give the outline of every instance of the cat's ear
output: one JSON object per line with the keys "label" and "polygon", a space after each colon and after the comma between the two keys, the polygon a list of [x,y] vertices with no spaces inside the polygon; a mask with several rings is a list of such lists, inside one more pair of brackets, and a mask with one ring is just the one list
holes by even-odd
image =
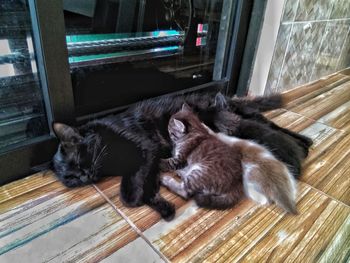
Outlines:
{"label": "cat's ear", "polygon": [[82,138],[78,131],[74,128],[65,124],[56,122],[55,121],[52,125],[53,130],[55,134],[60,141],[64,143],[75,143],[81,140]]}
{"label": "cat's ear", "polygon": [[218,92],[215,97],[215,102],[214,104],[216,108],[221,109],[227,109],[228,107],[227,101],[225,96],[220,92]]}
{"label": "cat's ear", "polygon": [[182,133],[185,133],[186,129],[186,128],[183,122],[177,119],[174,119],[174,123],[177,130],[178,130]]}
{"label": "cat's ear", "polygon": [[192,110],[190,106],[186,103],[183,103],[182,107],[182,111],[192,112]]}

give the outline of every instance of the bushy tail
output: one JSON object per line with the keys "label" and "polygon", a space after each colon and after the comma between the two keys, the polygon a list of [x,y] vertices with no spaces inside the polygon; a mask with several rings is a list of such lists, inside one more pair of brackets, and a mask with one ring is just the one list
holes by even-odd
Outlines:
{"label": "bushy tail", "polygon": [[264,204],[272,202],[283,208],[286,211],[293,214],[297,214],[296,204],[295,200],[296,196],[296,188],[294,178],[289,172],[285,165],[278,161],[268,160],[273,163],[266,163],[262,164],[261,161],[257,166],[253,165],[247,169],[243,169],[243,181],[245,194],[257,203]]}
{"label": "bushy tail", "polygon": [[259,96],[250,98],[248,97],[236,97],[232,98],[231,103],[234,107],[235,106],[239,105],[239,107],[242,107],[254,109],[261,112],[272,110],[280,108],[284,105],[284,102],[281,94],[273,94],[275,95],[265,96]]}
{"label": "bushy tail", "polygon": [[295,198],[290,188],[292,186],[286,185],[284,186],[280,185],[276,185],[275,189],[271,192],[272,199],[275,203],[281,207],[286,211],[289,213],[294,214],[298,214],[298,211],[297,211]]}
{"label": "bushy tail", "polygon": [[234,188],[231,192],[219,195],[207,194],[203,194],[199,193],[194,196],[194,200],[195,200],[198,206],[211,209],[218,209],[222,210],[225,209],[230,208],[237,204],[240,200],[244,194],[243,189],[243,187],[236,186],[238,187]]}
{"label": "bushy tail", "polygon": [[288,212],[293,214],[297,214],[296,203],[296,182],[292,175],[284,164],[276,159],[266,150],[258,145],[254,146],[251,145],[243,150],[242,153],[243,180],[244,190],[247,196],[259,203],[264,204],[272,202],[278,205]]}

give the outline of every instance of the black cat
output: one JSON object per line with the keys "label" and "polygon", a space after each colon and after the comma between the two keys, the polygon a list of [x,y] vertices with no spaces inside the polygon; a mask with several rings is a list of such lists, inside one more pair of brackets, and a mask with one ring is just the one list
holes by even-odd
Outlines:
{"label": "black cat", "polygon": [[[253,109],[249,110],[246,106],[243,112],[236,110],[234,111],[228,102],[226,97],[219,93],[216,97],[216,107],[212,109],[214,117],[210,117],[213,122],[210,126],[215,127],[214,131],[218,132],[222,132],[230,136],[234,136],[243,139],[253,140],[259,144],[266,146],[273,154],[277,159],[285,163],[295,178],[300,177],[302,161],[307,157],[309,147],[313,144],[312,140],[304,136],[278,126]],[[245,118],[241,118],[240,112]]]}
{"label": "black cat", "polygon": [[[292,147],[300,148],[306,157],[311,140],[303,136],[281,128],[262,116],[260,112],[281,107],[282,101],[281,96],[259,97],[253,99],[239,98],[229,98],[222,95],[196,93],[188,95],[167,96],[157,99],[152,99],[141,102],[122,113],[105,117],[101,119],[92,121],[76,129],[64,124],[57,123],[53,124],[53,128],[60,141],[59,148],[53,159],[53,168],[59,178],[65,185],[72,187],[91,183],[97,181],[102,175],[122,175],[121,191],[121,198],[124,204],[130,206],[139,206],[145,203],[157,210],[164,219],[171,220],[175,213],[174,206],[159,195],[159,167],[160,159],[170,157],[172,148],[167,129],[170,116],[179,110],[185,102],[198,114],[201,120],[214,130],[227,130],[227,120],[220,121],[220,110],[239,114],[240,116],[262,124],[267,129],[272,129],[279,133],[287,133],[291,135]],[[300,160],[296,159],[296,166],[300,168]],[[222,100],[225,100],[225,107],[222,106]]]}

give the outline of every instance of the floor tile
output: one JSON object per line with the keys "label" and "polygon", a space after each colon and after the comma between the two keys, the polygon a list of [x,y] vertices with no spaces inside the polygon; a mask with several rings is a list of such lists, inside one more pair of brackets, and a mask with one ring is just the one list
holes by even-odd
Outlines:
{"label": "floor tile", "polygon": [[137,238],[137,239],[131,242],[125,246],[108,257],[102,260],[101,263],[141,263],[139,262],[146,263],[151,263],[166,262],[147,244],[145,240],[141,238]]}
{"label": "floor tile", "polygon": [[[124,206],[120,199],[119,193],[121,178],[119,177],[111,177],[95,185],[112,201],[112,202],[117,208],[121,210],[124,214],[130,218],[135,225],[142,231],[147,229],[161,220],[163,221],[157,212],[145,205],[140,207],[132,208]],[[177,210],[187,202],[180,197],[170,192],[162,187],[160,192],[163,197],[167,200],[175,204]]]}
{"label": "floor tile", "polygon": [[283,94],[283,98],[285,103],[287,104],[285,108],[288,109],[295,107],[304,103],[311,99],[340,85],[350,80],[349,76],[339,74],[335,74],[325,78],[309,84],[289,90]]}
{"label": "floor tile", "polygon": [[326,193],[336,199],[340,200],[350,206],[350,161],[350,134],[330,127],[320,123],[316,123],[305,130],[302,133],[314,139],[314,144],[309,156],[304,165],[303,173],[301,180]]}
{"label": "floor tile", "polygon": [[0,197],[0,203],[3,203],[12,199],[12,201],[15,197],[30,193],[36,195],[41,194],[39,189],[44,187],[49,186],[54,182],[58,182],[56,178],[50,171],[46,173],[38,173],[10,183],[3,186],[1,186]]}
{"label": "floor tile", "polygon": [[[10,186],[0,187],[0,195],[8,198],[0,204],[0,262],[93,262],[105,258],[137,238],[137,234],[98,193],[92,186],[72,189],[67,188],[55,180],[52,175],[42,176],[38,174],[12,184],[16,190],[11,190]],[[43,178],[50,183],[40,187],[28,187]],[[22,194],[19,186],[23,185]]]}
{"label": "floor tile", "polygon": [[285,110],[284,112],[283,112],[277,116],[272,117],[271,120],[280,126],[291,130],[297,132],[301,132],[299,131],[303,130],[313,124],[315,121],[309,118],[305,117],[301,115],[300,114]]}
{"label": "floor tile", "polygon": [[214,214],[207,214],[202,211],[194,212],[191,205],[184,210],[183,215],[188,214],[185,218],[175,220],[173,226],[160,223],[145,231],[145,235],[152,241],[155,246],[173,262],[314,262],[315,258],[326,262],[330,258],[337,258],[339,263],[346,258],[347,249],[350,244],[349,234],[350,228],[350,208],[333,200],[303,183],[299,183],[298,208],[300,214],[297,216],[287,215],[274,206],[264,207],[254,207],[244,212],[242,217],[237,217],[235,211],[227,212],[220,217]]}
{"label": "floor tile", "polygon": [[332,127],[343,130],[349,132],[350,132],[350,99],[349,97],[349,101],[339,106],[339,107],[325,115],[318,119],[318,122],[321,122],[326,124]]}
{"label": "floor tile", "polygon": [[343,75],[347,75],[350,76],[350,67],[349,67],[345,69],[343,69],[342,71],[338,72]]}
{"label": "floor tile", "polygon": [[291,111],[296,112],[302,115],[316,120],[334,110],[349,101],[350,95],[350,81],[346,82],[332,89],[319,95],[309,99],[301,104],[288,108]]}

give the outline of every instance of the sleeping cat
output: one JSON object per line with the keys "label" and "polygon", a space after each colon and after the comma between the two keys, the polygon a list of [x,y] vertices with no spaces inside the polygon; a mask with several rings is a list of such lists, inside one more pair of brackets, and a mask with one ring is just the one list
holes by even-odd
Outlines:
{"label": "sleeping cat", "polygon": [[[215,99],[216,107],[215,107],[212,119],[215,122],[210,126],[214,128],[215,132],[220,132],[225,134],[243,139],[253,140],[259,144],[264,145],[271,151],[276,158],[286,164],[295,178],[299,177],[301,173],[301,167],[303,160],[308,156],[308,149],[312,144],[312,140],[304,136],[282,128],[264,118],[261,114],[255,116],[262,121],[256,121],[256,119],[246,119],[232,112],[226,99],[222,94],[218,94]],[[277,129],[272,128],[276,125]],[[297,135],[300,139],[296,140]]]}
{"label": "sleeping cat", "polygon": [[[220,119],[217,119],[222,108],[218,103],[215,94],[194,93],[189,95],[166,96],[156,99],[147,100],[139,103],[122,113],[91,121],[84,125],[77,128],[58,123],[53,124],[53,129],[60,142],[58,149],[52,161],[52,167],[59,179],[67,186],[74,187],[94,182],[106,175],[118,175],[122,176],[120,195],[124,204],[128,206],[139,206],[143,204],[148,204],[159,212],[163,218],[170,219],[174,216],[175,210],[173,205],[162,198],[159,194],[159,159],[171,156],[171,143],[167,129],[170,116],[180,110],[184,101],[199,115],[201,120],[215,131],[220,131],[222,125],[225,130],[229,128],[228,123],[220,123]],[[277,108],[282,106],[281,96],[259,97],[253,99],[241,98],[230,98],[220,95],[225,99],[228,106],[226,111],[240,114],[240,116],[262,124],[265,128],[285,136],[285,129],[273,125],[271,121],[264,119],[260,112]],[[309,147],[304,143],[305,139],[298,134],[288,131],[292,134],[290,148],[297,147],[306,155]]]}
{"label": "sleeping cat", "polygon": [[[175,173],[182,178],[180,182],[168,175],[161,176],[161,183],[172,191],[185,198],[193,196],[197,204],[202,207],[221,209],[232,207],[242,198],[244,192],[248,197],[261,204],[265,204],[274,202],[290,213],[296,213],[295,203],[296,193],[296,188],[294,179],[285,165],[279,161],[264,147],[254,142],[228,136],[222,133],[215,133],[201,122],[185,103],[182,110],[171,116],[168,127],[170,137],[174,145],[174,157],[162,160],[162,167],[163,171],[179,169]],[[177,169],[185,164],[183,168]]]}

